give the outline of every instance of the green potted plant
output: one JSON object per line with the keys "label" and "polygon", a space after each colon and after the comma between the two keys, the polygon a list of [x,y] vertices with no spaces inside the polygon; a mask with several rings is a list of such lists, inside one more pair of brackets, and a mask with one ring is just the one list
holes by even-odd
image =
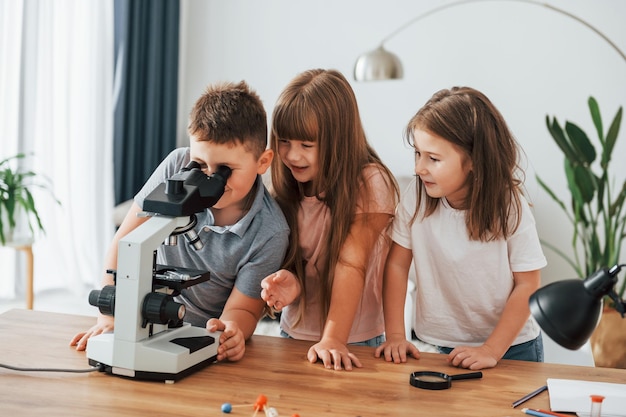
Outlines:
{"label": "green potted plant", "polygon": [[[585,132],[574,123],[567,121],[562,127],[555,118],[546,117],[547,127],[552,137],[564,155],[564,169],[572,202],[567,206],[538,175],[536,178],[539,184],[561,208],[573,226],[572,244],[573,248],[573,257],[548,242],[541,242],[563,258],[575,270],[579,277],[584,278],[602,268],[609,268],[618,263],[623,241],[626,239],[626,180],[617,180],[610,174],[610,165],[613,151],[617,140],[622,118],[622,107],[619,108],[605,135],[598,102],[592,96],[587,101],[600,144],[598,152]],[[591,340],[596,366],[616,366],[604,364],[606,348],[595,346],[594,338],[601,338],[602,326],[599,326]],[[626,287],[626,280],[622,279],[615,290],[619,297],[623,299]],[[621,355],[622,366],[626,366],[626,355],[618,348]],[[626,326],[626,321],[617,315],[615,322]],[[605,305],[613,302],[607,297]],[[620,332],[626,336],[626,327]],[[602,322],[608,314],[603,314]]]}
{"label": "green potted plant", "polygon": [[18,165],[18,159],[25,158],[25,154],[22,153],[0,160],[0,244],[4,245],[12,240],[13,231],[16,229],[21,218],[25,220],[32,234],[37,230],[46,232],[42,223],[31,191],[33,187],[38,187],[50,190],[47,182],[42,181],[42,177],[31,171],[22,170]]}

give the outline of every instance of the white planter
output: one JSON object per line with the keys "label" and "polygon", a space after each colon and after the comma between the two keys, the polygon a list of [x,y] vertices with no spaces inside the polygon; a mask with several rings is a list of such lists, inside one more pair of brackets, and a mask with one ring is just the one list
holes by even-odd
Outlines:
{"label": "white planter", "polygon": [[28,220],[23,208],[18,206],[15,213],[16,227],[12,229],[9,225],[8,216],[4,209],[0,214],[2,217],[2,228],[6,246],[20,246],[20,245],[32,243],[33,239],[33,236],[29,227],[28,226]]}

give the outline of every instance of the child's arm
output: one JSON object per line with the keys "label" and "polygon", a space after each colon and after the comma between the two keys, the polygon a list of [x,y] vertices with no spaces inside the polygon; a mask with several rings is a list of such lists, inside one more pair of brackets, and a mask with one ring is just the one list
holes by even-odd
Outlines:
{"label": "child's arm", "polygon": [[368,214],[357,214],[346,240],[341,250],[335,271],[328,316],[322,334],[321,341],[310,348],[307,357],[313,363],[320,359],[326,368],[342,369],[351,370],[353,362],[357,367],[362,366],[355,355],[349,352],[347,343],[357,309],[364,289],[366,269],[374,247],[382,232],[388,225],[392,216],[384,213],[370,213]]}
{"label": "child's arm", "polygon": [[540,270],[524,272],[513,272],[514,287],[508,299],[499,321],[491,334],[482,346],[476,347],[458,346],[449,355],[448,360],[452,365],[475,370],[497,366],[496,365],[509,348],[524,325],[530,315],[529,298],[540,287]]}
{"label": "child's arm", "polygon": [[223,332],[220,337],[217,360],[223,360],[236,361],[242,358],[245,352],[245,341],[250,338],[254,331],[258,322],[263,314],[265,303],[262,299],[255,299],[247,296],[234,287],[226,303],[223,311],[219,319],[209,319],[206,326],[209,331],[216,331],[218,330]]}
{"label": "child's arm", "polygon": [[404,308],[406,299],[408,275],[412,259],[412,251],[393,242],[386,261],[383,284],[383,299],[386,342],[376,349],[375,356],[379,358],[383,352],[385,360],[397,363],[406,362],[408,352],[414,357],[419,359],[419,350],[405,338]]}

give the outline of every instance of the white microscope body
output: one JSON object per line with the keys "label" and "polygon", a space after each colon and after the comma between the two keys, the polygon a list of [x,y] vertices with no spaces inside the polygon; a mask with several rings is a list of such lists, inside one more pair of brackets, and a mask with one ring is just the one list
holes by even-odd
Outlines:
{"label": "white microscope body", "polygon": [[[209,279],[209,273],[189,269],[156,265],[156,249],[179,230],[188,231],[190,222],[195,224],[195,213],[203,206],[209,207],[216,203],[221,196],[230,171],[224,172],[217,180],[224,183],[209,191],[212,199],[202,201],[189,208],[179,201],[182,194],[186,200],[195,198],[193,194],[197,187],[187,185],[190,168],[186,168],[182,177],[175,179],[179,184],[166,186],[167,199],[176,201],[158,202],[154,205],[147,204],[150,196],[164,190],[158,189],[146,199],[144,206],[157,207],[156,211],[172,213],[176,215],[155,215],[120,240],[118,247],[118,264],[114,286],[107,286],[90,294],[90,304],[97,305],[102,313],[114,315],[114,332],[101,334],[90,338],[87,347],[87,357],[91,366],[99,366],[103,372],[131,378],[169,381],[175,381],[215,361],[216,357],[220,332],[209,332],[205,329],[182,322],[185,306],[174,301],[171,294],[181,289]],[[216,174],[209,177],[197,175],[199,170],[195,169],[196,181],[216,181]],[[172,275],[181,279],[171,279]],[[173,210],[168,205],[175,205]]]}

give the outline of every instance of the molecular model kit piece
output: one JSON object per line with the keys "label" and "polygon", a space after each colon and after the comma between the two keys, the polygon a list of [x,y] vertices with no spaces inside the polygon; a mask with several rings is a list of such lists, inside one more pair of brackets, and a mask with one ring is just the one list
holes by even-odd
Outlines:
{"label": "molecular model kit piece", "polygon": [[[264,394],[260,394],[255,402],[252,406],[254,411],[252,417],[257,417],[258,412],[261,411],[265,414],[265,417],[280,417],[276,408],[267,406],[267,398]],[[233,406],[232,404],[228,403],[223,403],[221,407],[221,411],[227,414],[232,412],[233,408],[242,407],[250,407],[250,404],[238,405]],[[290,417],[299,417],[299,414],[294,414]]]}

